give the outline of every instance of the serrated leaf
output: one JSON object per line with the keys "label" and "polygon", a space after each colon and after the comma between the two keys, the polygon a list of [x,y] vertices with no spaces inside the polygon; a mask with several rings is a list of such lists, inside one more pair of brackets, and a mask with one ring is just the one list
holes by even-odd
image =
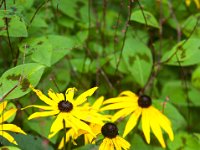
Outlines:
{"label": "serrated leaf", "polygon": [[142,10],[137,10],[132,12],[130,20],[143,24],[157,28],[159,28],[159,25],[156,19],[150,12]]}
{"label": "serrated leaf", "polygon": [[180,66],[187,66],[194,65],[200,63],[200,39],[192,38],[186,41],[184,40],[175,45],[172,49],[164,54],[161,60],[164,63],[168,65]]}
{"label": "serrated leaf", "polygon": [[[34,86],[36,86],[38,83],[42,75],[44,70],[44,66],[36,63],[31,63],[27,64],[19,65],[15,67],[10,69],[3,74],[0,79],[0,99],[7,94],[6,99],[13,99],[18,98],[30,92],[29,87],[30,84]],[[21,80],[20,85],[19,82],[20,78]],[[16,88],[13,87],[17,86],[16,87]],[[12,89],[14,90],[11,90]]]}

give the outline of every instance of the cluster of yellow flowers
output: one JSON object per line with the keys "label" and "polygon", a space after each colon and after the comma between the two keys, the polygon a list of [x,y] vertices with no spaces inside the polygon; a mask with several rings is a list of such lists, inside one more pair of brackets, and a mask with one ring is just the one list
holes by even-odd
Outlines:
{"label": "cluster of yellow flowers", "polygon": [[[68,88],[65,93],[55,93],[51,88],[48,92],[48,96],[44,95],[41,91],[31,86],[30,87],[36,94],[46,105],[31,105],[24,108],[21,110],[32,107],[38,108],[44,110],[39,112],[35,112],[29,116],[29,120],[34,118],[51,116],[55,116],[55,120],[51,126],[50,131],[49,138],[51,138],[58,133],[61,129],[67,129],[66,133],[59,144],[58,149],[62,149],[65,143],[71,139],[74,145],[76,143],[75,141],[79,136],[84,135],[85,143],[86,144],[90,143],[95,144],[95,140],[98,135],[102,134],[105,137],[99,147],[99,150],[118,150],[125,149],[125,150],[130,148],[130,143],[124,139],[131,131],[136,125],[140,116],[141,116],[142,125],[142,129],[147,143],[150,143],[150,128],[164,149],[166,146],[163,137],[161,128],[166,131],[172,141],[174,137],[171,125],[170,120],[158,110],[152,106],[152,101],[150,97],[145,95],[138,96],[130,91],[125,91],[121,93],[118,97],[112,98],[105,100],[103,96],[97,99],[92,105],[87,101],[87,97],[92,96],[97,89],[97,87],[94,87],[86,91],[80,95],[76,98],[74,98],[74,95],[77,90],[74,88]],[[0,122],[0,135],[4,137],[14,144],[17,144],[13,137],[6,132],[7,131],[20,132],[18,133],[26,134],[20,128],[12,124],[3,124],[3,120],[6,121],[12,114],[16,112],[16,109],[12,109],[2,114]],[[119,135],[117,127],[115,123],[118,119],[126,117],[126,116],[130,115],[129,119],[127,123],[123,134],[123,138]],[[107,115],[101,113],[106,110],[118,110],[113,116]],[[0,104],[0,110],[1,115],[6,106],[7,102],[5,101]]]}

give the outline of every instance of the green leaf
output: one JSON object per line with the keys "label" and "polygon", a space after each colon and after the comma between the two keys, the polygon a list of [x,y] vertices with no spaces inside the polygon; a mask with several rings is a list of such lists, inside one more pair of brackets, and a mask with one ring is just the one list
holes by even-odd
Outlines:
{"label": "green leaf", "polygon": [[168,65],[180,66],[181,63],[181,66],[187,66],[194,65],[200,63],[200,39],[190,38],[192,39],[190,39],[186,41],[184,40],[175,45],[172,49],[164,54],[161,60],[164,63]]}
{"label": "green leaf", "polygon": [[35,62],[37,62],[45,65],[49,67],[57,62],[61,59],[72,50],[75,46],[75,42],[70,38],[64,37],[66,36],[53,35],[49,35],[49,36],[33,38],[29,38],[29,39],[23,41],[23,43],[19,45],[19,48],[21,52],[24,52],[25,49],[27,55],[31,55],[32,60]]}
{"label": "green leaf", "polygon": [[[88,3],[85,1],[78,0],[68,1],[64,0],[60,0],[58,1],[53,1],[53,5],[54,7],[59,9],[61,12],[70,17],[76,20],[83,21],[83,22],[87,22],[88,20]],[[66,6],[68,6],[68,9],[66,9]]]}
{"label": "green leaf", "polygon": [[34,62],[37,62],[47,66],[51,66],[51,61],[52,53],[53,49],[51,44],[47,39],[46,37],[39,37],[35,38],[31,38],[24,41],[23,42],[19,47],[20,51],[24,52],[25,49],[27,55],[30,55],[31,53],[31,57]]}
{"label": "green leaf", "polygon": [[[5,36],[7,36],[7,31],[8,29],[9,36],[12,37],[27,37],[28,35],[28,33],[26,27],[25,21],[20,17],[14,14],[11,13],[13,12],[10,12],[10,14],[13,14],[11,15],[9,15],[9,12],[10,11],[6,12],[4,10],[0,10],[0,35]],[[8,26],[7,28],[6,24],[6,20],[7,20]]]}
{"label": "green leaf", "polygon": [[20,150],[20,148],[12,146],[2,146],[4,147],[0,147],[1,150]]}
{"label": "green leaf", "polygon": [[[53,122],[54,120],[55,122],[55,117],[50,117],[52,118],[48,117],[50,118],[39,118],[36,120],[31,120],[25,119],[23,123],[24,125],[25,130],[27,127],[30,131],[30,128],[33,132],[34,131],[43,137],[47,138],[48,139],[48,134],[49,136],[51,126]],[[58,136],[58,134],[55,135],[55,136],[50,139],[49,139],[51,142],[55,144],[56,142],[56,140]]]}
{"label": "green leaf", "polygon": [[174,141],[172,142],[168,142],[168,146],[170,150],[178,149],[191,150],[198,150],[200,146],[200,141],[198,141],[198,140],[194,135],[190,134],[189,134],[186,132],[178,132],[180,133],[176,133],[174,139]]}
{"label": "green leaf", "polygon": [[150,12],[142,10],[137,10],[132,12],[130,20],[143,24],[157,28],[159,28],[159,25],[156,19]]}
{"label": "green leaf", "polygon": [[[47,140],[40,137],[31,135],[32,134],[27,135],[12,133],[11,134],[14,138],[18,144],[18,147],[22,150],[22,149],[25,150],[43,150],[47,149],[49,150],[53,150],[53,148],[48,142],[47,144]],[[14,144],[10,143],[6,140],[4,138],[0,137],[0,141],[5,145],[12,146],[14,146]]]}
{"label": "green leaf", "polygon": [[175,104],[177,105],[184,106],[200,106],[200,101],[199,103],[198,97],[200,96],[200,92],[191,86],[187,81],[186,85],[187,84],[188,95],[189,101],[187,99],[187,95],[186,90],[182,83],[183,82],[176,80],[178,81],[171,81],[165,84],[162,91],[162,96],[165,97],[169,97],[170,101]]}
{"label": "green leaf", "polygon": [[199,89],[200,89],[200,66],[199,66],[193,71],[192,76],[192,81],[191,81],[193,86]]}
{"label": "green leaf", "polygon": [[63,58],[62,60],[55,64],[53,68],[49,68],[47,76],[44,76],[43,81],[42,79],[42,83],[40,83],[38,88],[45,90],[49,90],[50,88],[56,91],[55,85],[52,83],[55,81],[49,82],[51,79],[54,80],[55,80],[56,83],[59,88],[60,92],[61,91],[67,90],[66,89],[70,81],[71,77],[70,70],[70,66],[68,61],[66,60],[68,59]]}
{"label": "green leaf", "polygon": [[[42,75],[44,70],[44,66],[36,63],[31,63],[27,64],[19,65],[5,72],[0,79],[0,99],[7,94],[6,99],[14,99],[22,96],[30,92],[29,87],[30,84],[34,86],[36,86],[38,83]],[[19,82],[21,78],[21,82],[19,84]]]}
{"label": "green leaf", "polygon": [[97,150],[98,148],[99,147],[93,144],[88,144],[74,149],[75,150]]}
{"label": "green leaf", "polygon": [[192,37],[196,36],[194,37],[198,38],[200,35],[200,26],[198,25],[200,14],[199,12],[198,14],[192,15],[187,18],[182,24],[182,29],[183,33],[187,36],[191,36],[190,35],[192,32]]}
{"label": "green leaf", "polygon": [[130,149],[137,150],[161,150],[163,149],[159,146],[161,145],[156,144],[158,145],[154,145],[153,146],[152,141],[154,141],[154,139],[152,140],[151,138],[151,144],[147,144],[145,140],[144,142],[144,139],[142,139],[141,135],[135,134],[133,135],[132,135],[129,141],[130,141],[131,147]]}
{"label": "green leaf", "polygon": [[[150,75],[152,67],[152,57],[150,49],[143,43],[137,39],[129,38],[127,38],[125,42],[125,45],[123,51],[122,59],[120,60],[119,69],[120,71],[131,75],[136,82],[142,87],[145,85]],[[114,56],[111,61],[111,65],[116,68],[117,64],[117,59],[118,61],[119,56],[116,57]]]}

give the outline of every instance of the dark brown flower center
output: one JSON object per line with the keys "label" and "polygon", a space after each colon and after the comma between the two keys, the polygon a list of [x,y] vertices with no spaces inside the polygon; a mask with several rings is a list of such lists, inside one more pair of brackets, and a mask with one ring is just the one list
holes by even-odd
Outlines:
{"label": "dark brown flower center", "polygon": [[106,123],[101,129],[101,134],[102,132],[103,136],[112,139],[110,138],[115,138],[118,134],[118,130],[117,126],[113,123]]}
{"label": "dark brown flower center", "polygon": [[68,101],[63,100],[58,103],[58,107],[61,112],[70,112],[73,108],[73,107],[72,103]]}
{"label": "dark brown flower center", "polygon": [[141,95],[138,100],[138,105],[143,108],[148,108],[150,105],[151,107],[152,101],[150,97],[145,95]]}

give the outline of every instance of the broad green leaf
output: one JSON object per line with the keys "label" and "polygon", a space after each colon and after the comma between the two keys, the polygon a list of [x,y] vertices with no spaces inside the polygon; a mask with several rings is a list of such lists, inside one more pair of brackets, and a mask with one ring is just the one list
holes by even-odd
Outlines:
{"label": "broad green leaf", "polygon": [[20,148],[12,146],[2,146],[4,147],[0,147],[1,150],[20,150]]}
{"label": "broad green leaf", "polygon": [[159,25],[156,19],[150,12],[142,10],[135,10],[137,11],[133,11],[131,15],[131,19],[130,20],[143,24],[157,28],[159,28]]}
{"label": "broad green leaf", "polygon": [[[122,59],[120,60],[119,67],[118,69],[123,72],[131,75],[132,76],[134,81],[135,81],[142,87],[145,85],[150,75],[152,67],[152,57],[150,49],[142,42],[137,39],[129,38],[127,38],[125,42],[125,45],[123,50]],[[114,56],[111,61],[112,66],[115,67],[117,66],[117,63],[119,56]]]}
{"label": "broad green leaf", "polygon": [[[46,139],[43,138],[38,136],[34,136],[30,134],[24,135],[22,134],[10,133],[14,138],[18,144],[19,149],[24,150],[43,150],[47,149],[49,150],[53,150],[53,147],[48,143],[47,143]],[[8,142],[8,141],[0,136],[0,140],[4,145],[11,146],[17,146],[13,144]]]}
{"label": "broad green leaf", "polygon": [[187,18],[183,23],[182,25],[182,29],[183,33],[187,36],[191,36],[190,35],[192,32],[192,37],[196,36],[194,37],[198,38],[200,35],[200,28],[199,21],[200,13],[197,14],[193,15],[192,15]]}
{"label": "broad green leaf", "polygon": [[74,149],[75,150],[97,150],[98,148],[98,146],[94,144],[88,144]]}
{"label": "broad green leaf", "polygon": [[74,41],[71,39],[64,36],[54,35],[49,35],[49,36],[33,38],[28,39],[23,41],[23,43],[19,45],[19,47],[20,51],[24,52],[25,49],[27,55],[31,55],[32,60],[39,63],[43,64],[49,67],[57,62],[61,59],[67,54],[76,46]]}
{"label": "broad green leaf", "polygon": [[189,150],[198,150],[200,146],[200,143],[197,138],[193,135],[186,132],[182,132],[184,131],[177,133],[176,132],[174,139],[174,140],[175,141],[171,142],[172,141],[168,142],[168,146],[170,150],[180,149]]}
{"label": "broad green leaf", "polygon": [[164,63],[168,65],[180,66],[187,66],[194,65],[200,63],[200,39],[192,38],[188,40],[184,40],[175,45],[172,49],[164,54],[161,60]]}
{"label": "broad green leaf", "polygon": [[200,106],[200,102],[198,98],[199,96],[200,98],[200,92],[191,86],[187,81],[186,85],[187,84],[188,95],[189,101],[187,99],[187,95],[185,85],[183,85],[183,82],[176,80],[178,81],[170,81],[164,85],[163,89],[162,90],[162,96],[165,97],[169,97],[170,101],[175,104],[180,106]]}
{"label": "broad green leaf", "polygon": [[[43,79],[41,83],[40,83],[38,88],[41,89],[46,90],[53,89],[54,91],[58,91],[54,84],[55,81],[58,87],[60,91],[65,91],[70,81],[71,77],[70,68],[71,70],[69,63],[67,59],[63,58],[63,59],[54,65],[54,67],[50,68],[49,67],[48,73]],[[53,80],[55,80],[54,81],[50,81]]]}
{"label": "broad green leaf", "polygon": [[[87,22],[88,20],[88,2],[79,0],[68,1],[64,0],[61,0],[57,1],[53,1],[53,5],[54,7],[59,9],[61,12],[70,17],[76,20],[83,21],[83,22]],[[67,10],[66,8],[67,5]]]}
{"label": "broad green leaf", "polygon": [[[151,135],[151,144],[147,144],[144,138],[142,138],[142,135],[136,134],[132,135],[131,134],[130,141],[129,139],[131,146],[131,148],[129,149],[133,150],[131,149],[136,150],[162,150],[162,149],[159,144],[158,142],[155,146],[155,141],[158,139],[153,138],[153,135]],[[152,143],[153,141],[153,145]]]}
{"label": "broad green leaf", "polygon": [[31,38],[24,41],[23,42],[23,43],[19,45],[21,46],[19,46],[20,50],[24,52],[24,50],[26,51],[27,55],[30,55],[31,53],[31,57],[34,62],[37,62],[47,66],[51,66],[52,50],[53,52],[52,44],[48,41],[46,37],[38,37],[36,38]]}
{"label": "broad green leaf", "polygon": [[[30,130],[31,130],[37,133],[43,137],[44,137],[48,139],[48,134],[49,136],[51,126],[53,122],[55,119],[55,117],[50,117],[46,118],[39,118],[36,120],[29,120],[25,119],[23,123],[24,124],[24,128]],[[50,139],[49,140],[53,143],[55,144],[56,142],[56,140],[58,136],[58,134],[55,135],[55,136]],[[35,110],[36,112],[36,109]]]}
{"label": "broad green leaf", "polygon": [[200,89],[200,66],[196,68],[192,73],[192,81],[191,81],[193,86],[199,89]]}
{"label": "broad green leaf", "polygon": [[[9,13],[9,11],[0,10],[0,35],[5,36],[7,36],[7,31],[8,29],[9,36],[12,37],[26,37],[28,36],[28,32],[27,31],[25,22],[22,17],[17,16],[16,14],[12,14],[12,12]],[[8,28],[6,25],[6,18],[7,20],[8,24]],[[13,15],[10,15],[11,14]]]}
{"label": "broad green leaf", "polygon": [[[0,80],[0,98],[1,98],[7,94],[8,94],[5,99],[14,99],[22,96],[30,92],[29,87],[30,84],[34,86],[36,86],[38,83],[42,75],[44,70],[44,66],[36,63],[31,63],[27,64],[19,65],[6,71],[1,77]],[[21,78],[21,82],[19,84],[19,82]]]}

